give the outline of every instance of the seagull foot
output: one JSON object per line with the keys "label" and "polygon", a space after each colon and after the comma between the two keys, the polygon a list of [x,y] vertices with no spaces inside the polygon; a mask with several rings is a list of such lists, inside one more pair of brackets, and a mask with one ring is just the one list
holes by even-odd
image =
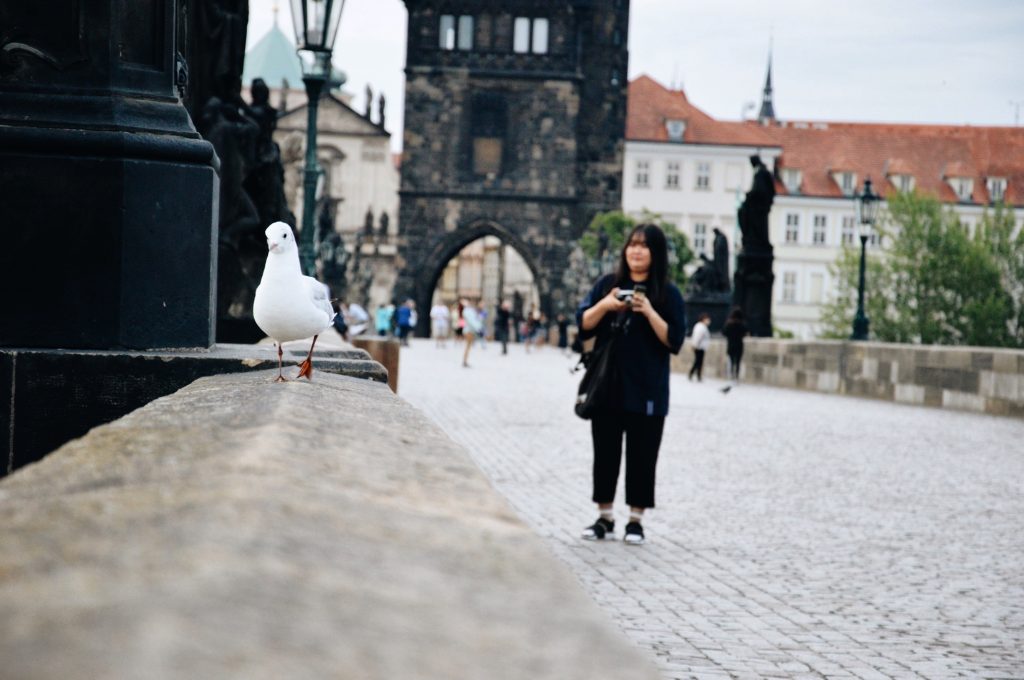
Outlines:
{"label": "seagull foot", "polygon": [[272,381],[276,383],[287,382],[289,380],[282,375],[279,375]]}
{"label": "seagull foot", "polygon": [[311,381],[312,371],[313,373],[311,360],[308,358],[299,365],[300,370],[296,378],[296,379],[304,377]]}

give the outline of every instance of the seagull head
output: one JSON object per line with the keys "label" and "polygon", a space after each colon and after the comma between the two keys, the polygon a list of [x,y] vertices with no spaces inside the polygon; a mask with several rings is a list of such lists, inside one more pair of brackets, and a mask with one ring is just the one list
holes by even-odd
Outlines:
{"label": "seagull head", "polygon": [[294,233],[289,225],[283,222],[278,221],[270,225],[265,231],[267,242],[269,252],[277,254],[286,252],[296,248]]}

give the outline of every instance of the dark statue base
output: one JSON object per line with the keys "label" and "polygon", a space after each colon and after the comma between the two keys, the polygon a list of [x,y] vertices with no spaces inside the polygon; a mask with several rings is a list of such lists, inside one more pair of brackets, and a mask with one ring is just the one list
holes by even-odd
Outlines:
{"label": "dark statue base", "polygon": [[[127,352],[20,349],[0,349],[0,477],[40,459],[69,440],[83,435],[92,428],[119,418],[155,399],[172,393],[201,377],[232,372],[277,369],[276,347],[269,345],[218,345],[208,350]],[[314,364],[315,370],[382,382],[388,379],[386,370],[361,350],[317,350]],[[296,374],[296,364],[304,358],[305,352],[286,352],[284,373],[289,378]]]}
{"label": "dark statue base", "polygon": [[690,295],[685,297],[687,329],[687,336],[691,335],[694,327],[702,313],[707,313],[711,319],[709,329],[712,333],[720,333],[730,310],[732,306],[732,295],[728,292],[716,292]]}
{"label": "dark statue base", "polygon": [[759,253],[749,253],[741,252],[738,256],[737,270],[734,277],[733,303],[742,308],[746,317],[745,322],[752,337],[772,337],[772,293],[774,280],[773,267],[774,257],[771,250]]}
{"label": "dark statue base", "polygon": [[8,291],[0,333],[0,346],[91,348],[209,347],[214,341],[211,321],[213,252],[216,230],[210,215],[215,213],[216,170],[208,162],[178,162],[137,158],[97,157],[52,153],[0,153],[0,186],[4,186],[4,219],[8,244],[0,258],[0,289]]}

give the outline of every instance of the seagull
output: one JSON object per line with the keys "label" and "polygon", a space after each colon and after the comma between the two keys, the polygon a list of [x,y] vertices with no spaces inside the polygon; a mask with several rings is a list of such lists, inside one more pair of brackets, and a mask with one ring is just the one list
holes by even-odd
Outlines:
{"label": "seagull", "polygon": [[279,221],[270,225],[265,231],[269,253],[261,281],[255,292],[253,311],[254,319],[259,328],[277,343],[280,372],[274,382],[288,381],[282,374],[283,343],[313,336],[313,342],[296,378],[305,377],[310,381],[312,374],[312,355],[318,335],[331,327],[335,314],[330,302],[328,287],[314,278],[302,274],[294,235],[289,224]]}

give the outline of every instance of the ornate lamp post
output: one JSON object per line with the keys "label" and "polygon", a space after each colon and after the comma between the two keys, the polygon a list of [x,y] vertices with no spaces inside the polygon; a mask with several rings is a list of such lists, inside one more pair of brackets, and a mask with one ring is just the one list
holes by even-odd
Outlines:
{"label": "ornate lamp post", "polygon": [[331,57],[345,0],[291,0],[292,16],[298,50],[310,53],[307,59],[302,59],[303,75],[308,101],[307,141],[304,175],[303,214],[300,238],[300,260],[305,274],[315,277],[314,232],[315,193],[320,171],[317,160],[316,149],[317,117],[319,100],[325,84],[331,74]]}
{"label": "ornate lamp post", "polygon": [[871,179],[866,177],[862,193],[855,196],[859,233],[861,245],[861,253],[859,273],[858,300],[857,310],[853,323],[853,332],[850,340],[867,340],[869,332],[869,320],[865,313],[864,305],[865,285],[866,244],[873,231],[881,199],[878,195],[873,192]]}

